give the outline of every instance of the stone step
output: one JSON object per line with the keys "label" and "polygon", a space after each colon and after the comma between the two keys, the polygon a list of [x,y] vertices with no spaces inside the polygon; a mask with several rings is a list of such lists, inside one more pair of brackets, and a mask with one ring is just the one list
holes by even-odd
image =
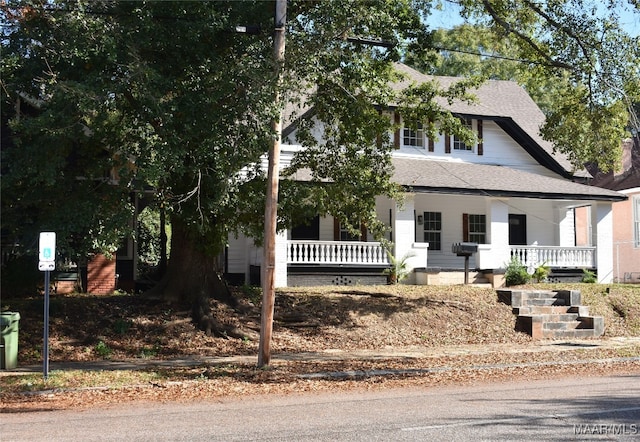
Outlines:
{"label": "stone step", "polygon": [[525,315],[532,315],[555,314],[578,313],[578,306],[564,306],[526,306],[522,307],[515,313]]}
{"label": "stone step", "polygon": [[548,298],[552,297],[555,298],[562,297],[562,296],[559,292],[553,291],[542,290],[538,290],[536,291],[526,291],[522,293],[522,297],[525,298],[533,299],[544,298]]}
{"label": "stone step", "polygon": [[551,323],[556,322],[560,323],[569,322],[579,322],[579,315],[576,313],[566,313],[564,314],[546,314],[538,315],[542,317],[542,322],[547,323]]}
{"label": "stone step", "polygon": [[563,320],[551,320],[549,321],[544,321],[542,325],[543,332],[549,330],[572,330],[582,328],[582,322],[577,320],[561,321]]}
{"label": "stone step", "polygon": [[498,298],[501,302],[510,303],[514,312],[517,316],[515,329],[530,334],[534,339],[555,338],[583,338],[601,336],[604,332],[604,321],[602,317],[589,315],[589,310],[587,306],[582,306],[580,302],[581,296],[579,291],[562,290],[558,291],[537,290],[533,291],[523,290],[497,290]]}
{"label": "stone step", "polygon": [[544,330],[543,334],[543,338],[548,339],[569,339],[584,338],[595,337],[599,336],[594,329],[576,329],[564,330],[561,329],[557,330]]}
{"label": "stone step", "polygon": [[581,305],[581,296],[579,291],[561,290],[556,291],[546,290],[519,290],[498,290],[498,299],[502,302],[509,304],[515,308],[540,305],[544,306],[563,305]]}
{"label": "stone step", "polygon": [[523,306],[565,306],[567,305],[564,299],[556,298],[535,298],[531,299],[523,299],[522,302]]}

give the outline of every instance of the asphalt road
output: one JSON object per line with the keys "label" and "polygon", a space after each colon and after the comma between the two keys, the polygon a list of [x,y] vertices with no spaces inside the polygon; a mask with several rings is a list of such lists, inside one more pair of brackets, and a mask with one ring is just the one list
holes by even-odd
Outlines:
{"label": "asphalt road", "polygon": [[0,437],[2,441],[241,441],[255,440],[268,441],[392,441],[569,440],[640,440],[640,375],[631,376],[572,378],[524,382],[507,382],[454,387],[383,390],[379,391],[251,397],[185,404],[131,404],[103,409],[80,411],[55,411],[0,414]]}

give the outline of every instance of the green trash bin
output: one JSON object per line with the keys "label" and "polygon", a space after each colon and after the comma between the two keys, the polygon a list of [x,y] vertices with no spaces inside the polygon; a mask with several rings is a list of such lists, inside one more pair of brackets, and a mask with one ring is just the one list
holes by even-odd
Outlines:
{"label": "green trash bin", "polygon": [[0,330],[1,334],[0,345],[0,369],[13,369],[17,367],[18,345],[18,328],[20,316],[19,312],[2,312],[0,316]]}

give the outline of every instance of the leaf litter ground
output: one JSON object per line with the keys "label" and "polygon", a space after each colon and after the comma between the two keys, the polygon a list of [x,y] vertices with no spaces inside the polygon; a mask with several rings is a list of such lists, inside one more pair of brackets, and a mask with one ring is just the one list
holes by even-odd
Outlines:
{"label": "leaf litter ground", "polygon": [[[152,363],[188,356],[192,358],[257,355],[260,320],[259,300],[248,291],[237,290],[242,306],[234,311],[222,303],[210,302],[217,320],[245,337],[208,336],[194,327],[187,311],[138,296],[56,296],[51,299],[50,343],[50,361],[139,360],[151,365],[145,369],[150,379],[137,376],[117,384],[108,376],[90,388],[52,389],[43,394],[20,394],[18,384],[5,375],[1,379],[4,411],[38,408],[84,407],[133,400],[163,401],[236,395],[286,393],[355,388],[399,387],[405,385],[435,385],[563,375],[640,371],[640,363],[616,358],[640,355],[640,349],[610,350],[586,348],[568,352],[499,351],[503,347],[533,348],[536,344],[529,336],[514,330],[515,319],[510,306],[498,302],[496,292],[491,289],[461,286],[401,286],[285,288],[277,292],[272,347],[272,354],[303,354],[307,352],[342,356],[333,358],[277,358],[268,369],[257,369],[254,363],[201,364],[194,367],[163,368]],[[587,285],[579,285],[597,313],[605,315],[608,337],[637,335],[634,311],[629,312],[640,295],[638,290],[617,289],[614,294]],[[10,308],[20,313],[20,365],[41,364],[42,332],[42,298],[10,301]],[[414,355],[422,349],[444,349],[461,349],[457,354],[442,355],[438,351],[424,352],[424,357]],[[343,373],[341,377],[304,378],[308,373]],[[480,354],[464,351],[470,345],[495,349]],[[567,363],[602,358],[610,359],[596,363]],[[404,350],[412,351],[412,357],[393,357]],[[628,300],[628,307],[618,305],[621,296]],[[76,377],[83,378],[87,374],[79,372]],[[386,376],[370,375],[384,371]]]}

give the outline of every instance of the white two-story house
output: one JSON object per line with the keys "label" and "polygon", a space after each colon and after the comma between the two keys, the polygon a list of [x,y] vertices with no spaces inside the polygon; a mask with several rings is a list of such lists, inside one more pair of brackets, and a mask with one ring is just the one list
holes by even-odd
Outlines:
{"label": "white two-story house", "polygon": [[[542,139],[539,129],[544,122],[544,115],[524,90],[513,81],[488,81],[473,92],[478,98],[477,103],[455,102],[447,107],[478,135],[478,144],[468,145],[454,136],[442,135],[436,140],[428,139],[422,130],[404,127],[401,117],[389,108],[390,117],[401,125],[393,137],[396,149],[393,155],[394,179],[406,192],[403,204],[382,197],[377,200],[377,214],[389,227],[388,238],[393,245],[395,257],[409,256],[408,265],[413,271],[408,283],[458,283],[466,258],[451,250],[455,243],[477,243],[477,251],[469,256],[466,264],[476,275],[486,275],[490,281],[503,270],[514,256],[531,269],[543,264],[554,269],[586,269],[597,271],[598,282],[611,282],[613,273],[612,204],[627,199],[622,193],[579,183],[587,176],[585,171],[575,172],[565,156],[554,152],[552,144]],[[311,225],[280,232],[276,240],[276,286],[331,284],[383,283],[382,270],[389,265],[387,254],[365,231],[360,238],[352,238],[331,216],[314,219]],[[225,259],[226,273],[257,284],[263,253],[249,238],[231,237]],[[575,207],[590,206],[593,246],[576,246]],[[285,128],[280,160],[284,166],[299,147],[295,139],[295,125]],[[404,88],[411,82],[429,81],[433,79],[403,65],[396,65],[407,77],[395,87]],[[444,87],[458,80],[451,77],[435,77]]]}

